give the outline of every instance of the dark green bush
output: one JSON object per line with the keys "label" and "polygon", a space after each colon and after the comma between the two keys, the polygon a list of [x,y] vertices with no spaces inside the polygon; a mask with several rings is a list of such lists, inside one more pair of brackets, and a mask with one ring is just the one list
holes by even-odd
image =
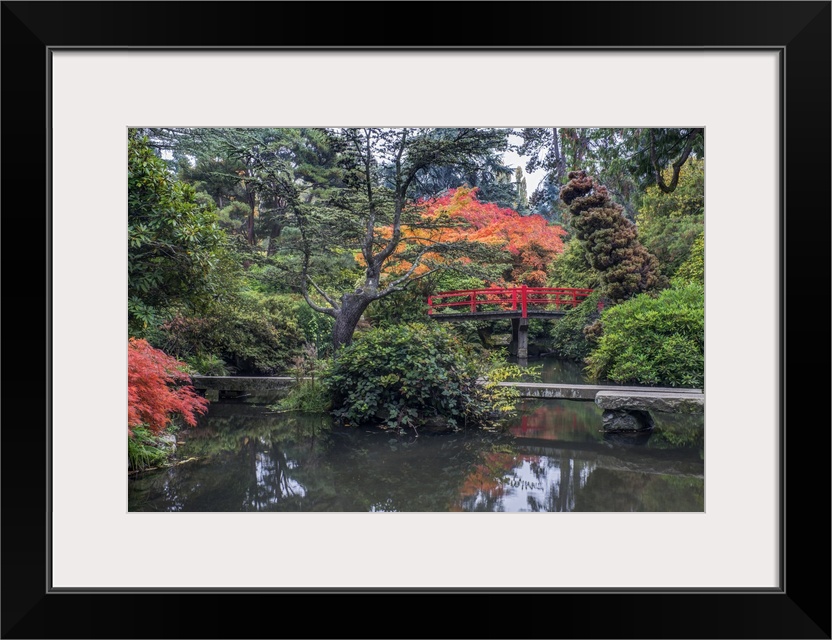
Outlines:
{"label": "dark green bush", "polygon": [[202,317],[180,315],[164,325],[159,340],[164,342],[159,346],[169,353],[190,363],[195,367],[199,363],[210,363],[212,371],[199,371],[199,373],[214,373],[224,367],[229,372],[268,375],[285,371],[304,340],[290,301],[277,297],[268,297],[252,292],[239,296],[236,305],[216,306]]}
{"label": "dark green bush", "polygon": [[452,428],[493,426],[505,415],[513,411],[518,392],[510,387],[500,387],[496,383],[518,373],[513,365],[500,366],[442,325],[413,323],[371,329],[361,333],[354,342],[337,353],[332,366],[323,378],[332,398],[333,413],[347,424],[358,425],[367,424],[392,428],[403,427],[440,426]]}
{"label": "dark green bush", "polygon": [[600,318],[601,313],[597,308],[601,295],[601,291],[595,291],[575,308],[570,310],[561,318],[552,324],[550,338],[553,350],[558,357],[565,359],[581,362],[588,356],[594,344],[584,334],[584,328],[591,325]]}
{"label": "dark green bush", "polygon": [[698,387],[704,383],[704,290],[700,284],[691,283],[664,290],[656,297],[642,294],[603,312],[601,318],[603,332],[597,346],[587,358],[587,371],[593,378],[606,378],[617,382],[656,385]]}

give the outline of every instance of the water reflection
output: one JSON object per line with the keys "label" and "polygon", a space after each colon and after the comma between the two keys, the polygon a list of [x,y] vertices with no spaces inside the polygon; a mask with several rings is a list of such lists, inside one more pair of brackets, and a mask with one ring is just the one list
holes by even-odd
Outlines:
{"label": "water reflection", "polygon": [[402,434],[334,426],[327,415],[272,414],[262,405],[227,402],[214,403],[197,428],[180,432],[179,459],[197,459],[169,469],[146,473],[129,480],[128,503],[129,511],[179,511],[234,512],[244,511],[409,512],[487,511],[492,512],[650,511],[704,511],[704,473],[701,416],[657,421],[657,431],[645,442],[610,442],[601,431],[601,412],[594,403],[563,400],[527,401],[506,433]]}

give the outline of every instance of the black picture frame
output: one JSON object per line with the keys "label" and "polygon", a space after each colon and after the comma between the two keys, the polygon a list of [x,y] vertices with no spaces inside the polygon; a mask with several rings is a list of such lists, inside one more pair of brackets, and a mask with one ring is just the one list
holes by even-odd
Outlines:
{"label": "black picture frame", "polygon": [[[830,2],[419,2],[11,2],[2,2],[2,205],[3,364],[2,494],[1,630],[3,638],[195,638],[232,637],[442,637],[699,638],[830,638],[830,436],[828,408],[830,217]],[[779,50],[784,87],[781,98],[782,127],[780,381],[781,517],[780,588],[771,590],[482,590],[316,590],[287,592],[212,590],[54,593],[49,585],[50,469],[48,450],[53,380],[49,371],[51,324],[61,320],[50,315],[50,199],[49,107],[50,51],[66,47],[96,49],[135,47],[164,48],[388,48],[489,50],[494,48],[663,49],[727,50],[764,49]],[[271,15],[304,28],[263,29]],[[227,28],[230,16],[248,17],[244,28]],[[820,380],[806,369],[819,358],[824,374]],[[399,15],[411,15],[415,25],[405,29]],[[809,378],[811,390],[794,381]],[[793,392],[786,403],[789,373]],[[454,604],[441,596],[463,598]],[[124,622],[114,625],[113,612]],[[447,628],[447,612],[455,623]]]}

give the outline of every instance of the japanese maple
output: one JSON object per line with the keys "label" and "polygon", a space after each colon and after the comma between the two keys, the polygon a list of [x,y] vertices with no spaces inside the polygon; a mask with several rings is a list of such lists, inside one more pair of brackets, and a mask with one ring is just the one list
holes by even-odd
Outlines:
{"label": "japanese maple", "polygon": [[[512,264],[508,280],[533,286],[545,286],[547,265],[564,249],[563,237],[566,232],[561,226],[549,224],[541,215],[522,216],[514,210],[492,203],[479,201],[476,188],[461,187],[449,191],[441,197],[424,200],[418,203],[421,219],[419,224],[401,227],[402,240],[388,271],[394,275],[411,268],[412,264],[405,259],[406,252],[414,247],[439,246],[461,241],[474,242],[496,246],[510,253]],[[440,254],[427,253],[421,257],[423,261],[414,272],[420,274],[431,269],[426,265],[440,263],[444,260]]]}
{"label": "japanese maple", "polygon": [[128,435],[132,437],[132,428],[143,424],[152,432],[158,434],[165,430],[176,417],[180,417],[187,425],[196,426],[196,415],[207,412],[208,401],[197,394],[192,386],[190,377],[186,371],[186,365],[152,346],[144,339],[129,338],[128,345]]}

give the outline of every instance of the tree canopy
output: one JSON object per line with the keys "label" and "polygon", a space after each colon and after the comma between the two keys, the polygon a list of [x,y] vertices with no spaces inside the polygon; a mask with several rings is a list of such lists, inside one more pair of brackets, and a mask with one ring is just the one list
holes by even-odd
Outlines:
{"label": "tree canopy", "polygon": [[222,293],[218,276],[227,265],[225,247],[226,237],[220,228],[216,213],[210,208],[197,203],[195,188],[177,180],[169,173],[165,164],[154,152],[147,139],[132,131],[128,141],[128,305],[130,325],[140,334],[149,324],[157,323],[166,317],[166,311],[179,304],[197,310]]}

